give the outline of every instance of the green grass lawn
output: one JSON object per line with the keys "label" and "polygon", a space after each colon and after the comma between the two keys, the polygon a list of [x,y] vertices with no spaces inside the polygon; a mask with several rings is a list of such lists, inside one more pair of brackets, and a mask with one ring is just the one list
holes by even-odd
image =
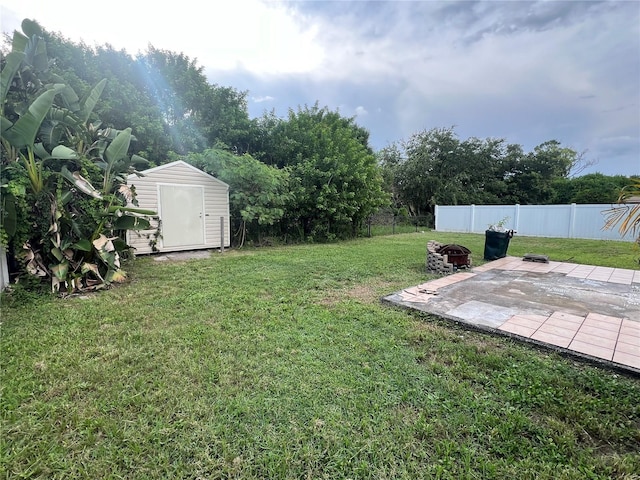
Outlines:
{"label": "green grass lawn", "polygon": [[[307,245],[215,253],[210,259],[160,263],[143,257],[128,266],[130,282],[99,294],[65,299],[40,298],[24,305],[2,298],[1,362],[2,414],[0,478],[157,478],[220,479],[224,478],[355,479],[447,478],[456,479],[543,479],[640,478],[640,380],[506,338],[467,330],[436,318],[380,304],[379,297],[432,278],[424,274],[426,240],[461,243],[472,250],[476,264],[481,263],[484,236],[428,232],[378,237],[328,245]],[[636,269],[638,253],[629,243],[513,237],[508,254],[544,253],[555,259]]]}

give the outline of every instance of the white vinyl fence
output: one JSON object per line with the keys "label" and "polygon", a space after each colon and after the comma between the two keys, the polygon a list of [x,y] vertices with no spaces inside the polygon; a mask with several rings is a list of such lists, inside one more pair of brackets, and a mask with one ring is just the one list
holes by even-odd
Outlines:
{"label": "white vinyl fence", "polygon": [[605,219],[604,212],[613,206],[608,204],[530,205],[495,205],[435,206],[435,231],[448,232],[484,233],[490,225],[495,224],[505,219],[504,228],[516,230],[517,235],[560,238],[574,238],[623,241],[633,241],[634,237],[630,234],[623,238],[618,231],[617,226],[610,230],[604,230]]}

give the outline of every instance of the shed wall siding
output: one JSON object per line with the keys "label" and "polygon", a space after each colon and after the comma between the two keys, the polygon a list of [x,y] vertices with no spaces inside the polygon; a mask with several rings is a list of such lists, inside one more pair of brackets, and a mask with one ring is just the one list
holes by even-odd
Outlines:
{"label": "shed wall siding", "polygon": [[[158,251],[171,251],[188,250],[202,248],[221,248],[220,227],[220,217],[224,217],[224,246],[228,247],[230,243],[230,224],[228,198],[228,187],[223,183],[183,164],[177,164],[148,173],[144,172],[144,177],[129,177],[128,183],[135,186],[138,203],[140,208],[149,209],[160,213],[159,204],[159,184],[193,186],[204,186],[204,194],[205,214],[204,218],[205,228],[205,245],[174,247],[164,250],[162,243],[162,237],[158,239],[156,246]],[[150,229],[137,232],[132,231],[128,232],[128,242],[135,250],[136,254],[152,253],[152,248],[149,244],[157,228],[157,222],[153,221]]]}

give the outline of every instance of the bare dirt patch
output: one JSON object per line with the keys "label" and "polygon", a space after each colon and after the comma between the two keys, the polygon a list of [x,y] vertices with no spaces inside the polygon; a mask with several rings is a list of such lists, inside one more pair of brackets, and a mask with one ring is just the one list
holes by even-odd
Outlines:
{"label": "bare dirt patch", "polygon": [[325,296],[318,302],[323,305],[334,305],[344,300],[352,299],[364,304],[377,303],[381,297],[394,288],[394,283],[380,281],[367,284],[360,284],[347,288],[328,291]]}

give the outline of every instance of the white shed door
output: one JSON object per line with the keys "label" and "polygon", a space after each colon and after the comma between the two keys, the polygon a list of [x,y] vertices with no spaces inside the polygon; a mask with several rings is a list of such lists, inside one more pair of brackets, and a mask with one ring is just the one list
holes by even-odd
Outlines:
{"label": "white shed door", "polygon": [[164,248],[201,245],[205,244],[204,229],[204,194],[203,187],[197,186],[167,185],[159,185],[160,197],[160,210],[162,225],[162,244]]}

